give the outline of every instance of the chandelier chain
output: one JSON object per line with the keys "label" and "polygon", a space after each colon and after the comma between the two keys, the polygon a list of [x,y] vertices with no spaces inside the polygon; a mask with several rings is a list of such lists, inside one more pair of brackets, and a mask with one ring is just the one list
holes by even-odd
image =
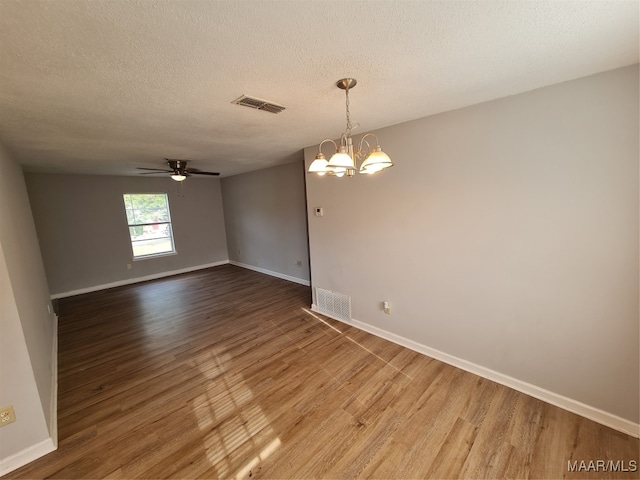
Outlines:
{"label": "chandelier chain", "polygon": [[347,136],[350,136],[352,128],[352,126],[350,118],[350,112],[349,108],[350,104],[349,97],[349,90],[348,86],[345,90],[346,100],[346,115],[347,121],[346,130]]}

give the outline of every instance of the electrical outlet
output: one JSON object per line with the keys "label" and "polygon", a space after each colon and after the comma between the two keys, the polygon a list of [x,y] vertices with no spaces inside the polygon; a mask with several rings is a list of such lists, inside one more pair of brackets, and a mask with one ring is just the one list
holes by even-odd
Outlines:
{"label": "electrical outlet", "polygon": [[127,269],[129,270],[133,267],[132,266],[129,262],[127,265]]}
{"label": "electrical outlet", "polygon": [[300,260],[296,260],[295,263],[296,266],[298,267],[302,267],[302,261]]}
{"label": "electrical outlet", "polygon": [[16,420],[14,411],[13,406],[9,406],[1,408],[0,409],[0,426],[3,426],[13,422]]}

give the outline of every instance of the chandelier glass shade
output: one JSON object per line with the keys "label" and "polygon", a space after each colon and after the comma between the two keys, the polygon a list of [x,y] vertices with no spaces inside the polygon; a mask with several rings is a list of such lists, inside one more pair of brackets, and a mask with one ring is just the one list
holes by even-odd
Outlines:
{"label": "chandelier glass shade", "polygon": [[[392,162],[388,155],[383,152],[376,135],[372,133],[365,134],[359,142],[358,149],[354,152],[353,140],[351,134],[353,127],[350,117],[349,104],[349,89],[355,87],[357,80],[350,78],[346,78],[338,81],[336,85],[345,91],[346,99],[346,113],[347,123],[345,132],[341,136],[340,145],[330,139],[323,140],[320,144],[318,153],[308,169],[308,173],[315,173],[320,176],[333,175],[338,177],[347,176],[354,176],[356,172],[363,174],[372,174],[392,166]],[[328,161],[322,151],[322,145],[327,142],[332,142],[335,148],[335,152]],[[369,143],[368,138],[375,139],[375,144]]]}

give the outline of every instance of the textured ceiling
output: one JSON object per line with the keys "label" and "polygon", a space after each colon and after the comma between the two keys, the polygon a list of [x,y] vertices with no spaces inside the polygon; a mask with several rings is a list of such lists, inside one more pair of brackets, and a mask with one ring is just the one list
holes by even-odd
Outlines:
{"label": "textured ceiling", "polygon": [[[133,175],[135,168],[161,166],[164,157],[192,159],[191,167],[218,170],[225,176],[299,159],[301,149],[326,137],[338,137],[344,127],[344,93],[335,87],[335,81],[349,75],[359,80],[351,95],[351,113],[361,132],[639,62],[639,1],[335,1],[93,0],[0,0],[0,141],[30,171]],[[242,93],[286,106],[286,111],[276,115],[231,104]]]}

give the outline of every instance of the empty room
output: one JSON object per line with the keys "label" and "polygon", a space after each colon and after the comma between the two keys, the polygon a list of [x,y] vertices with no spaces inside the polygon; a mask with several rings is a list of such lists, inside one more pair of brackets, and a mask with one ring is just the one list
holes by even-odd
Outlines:
{"label": "empty room", "polygon": [[249,0],[0,0],[0,477],[5,478],[349,479],[640,478],[640,3],[636,0],[569,1]]}

